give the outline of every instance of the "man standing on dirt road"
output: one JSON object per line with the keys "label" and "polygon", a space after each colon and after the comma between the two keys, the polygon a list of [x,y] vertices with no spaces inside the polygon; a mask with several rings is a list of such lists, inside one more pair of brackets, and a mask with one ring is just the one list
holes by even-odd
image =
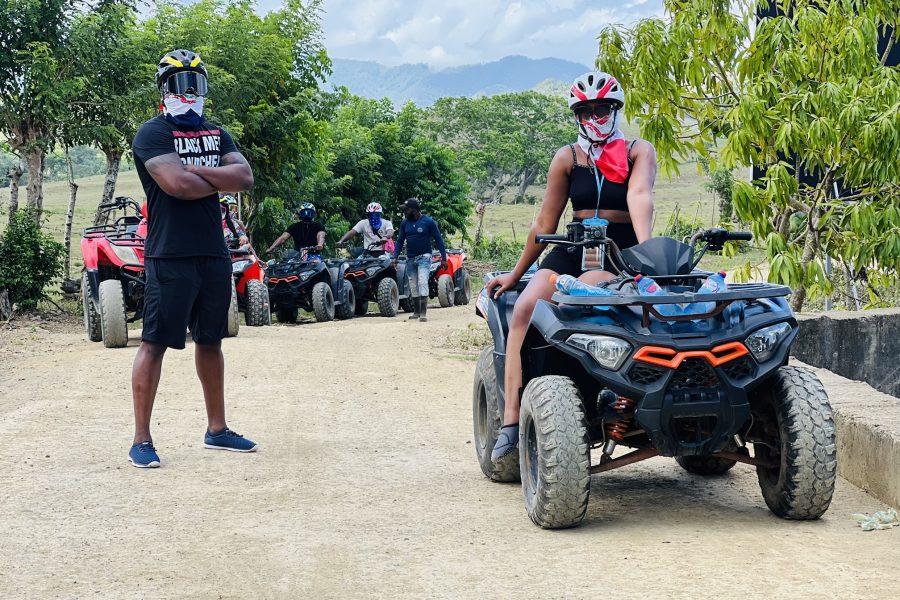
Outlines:
{"label": "man standing on dirt road", "polygon": [[444,242],[436,222],[428,216],[421,213],[421,204],[417,198],[409,198],[402,207],[405,218],[400,225],[398,238],[393,255],[393,264],[395,265],[405,242],[407,246],[407,256],[406,271],[409,282],[410,293],[413,298],[414,313],[408,319],[418,319],[422,322],[427,321],[426,311],[429,298],[429,279],[432,260],[432,239],[437,245],[441,254],[441,268],[447,268],[447,256]]}
{"label": "man standing on dirt road", "polygon": [[244,191],[251,188],[254,180],[251,168],[227,132],[203,119],[203,105],[208,86],[206,67],[200,57],[192,51],[183,49],[164,54],[158,65],[156,84],[161,94],[163,113],[141,125],[133,143],[135,165],[148,201],[148,231],[145,247],[145,287],[142,342],[133,364],[132,387],[136,429],[128,458],[135,467],[160,467],[160,460],[150,436],[150,421],[166,348],[184,349],[186,330],[189,326],[195,346],[195,366],[202,385],[208,420],[203,444],[208,448],[245,452],[255,451],[256,444],[229,429],[224,416],[224,360],[220,342],[226,335],[232,284],[231,260],[224,241],[218,191]]}

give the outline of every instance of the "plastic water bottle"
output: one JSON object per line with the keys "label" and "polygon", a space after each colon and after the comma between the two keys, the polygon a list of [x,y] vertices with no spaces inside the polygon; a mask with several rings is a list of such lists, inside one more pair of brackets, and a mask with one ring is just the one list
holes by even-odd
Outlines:
{"label": "plastic water bottle", "polygon": [[[727,291],[727,284],[725,280],[726,274],[724,270],[707,277],[697,292],[697,294],[712,294],[721,293]],[[684,312],[691,314],[698,314],[707,313],[715,309],[715,302],[696,302],[688,305]]]}
{"label": "plastic water bottle", "polygon": [[573,296],[617,296],[617,293],[606,288],[591,285],[579,280],[571,275],[564,274],[562,275],[552,275],[550,280],[556,287],[559,292]]}
{"label": "plastic water bottle", "polygon": [[[640,295],[647,296],[664,296],[668,293],[661,288],[655,280],[650,277],[638,274],[635,278],[635,283]],[[654,304],[656,311],[665,316],[675,316],[682,312],[680,307],[676,304]]]}

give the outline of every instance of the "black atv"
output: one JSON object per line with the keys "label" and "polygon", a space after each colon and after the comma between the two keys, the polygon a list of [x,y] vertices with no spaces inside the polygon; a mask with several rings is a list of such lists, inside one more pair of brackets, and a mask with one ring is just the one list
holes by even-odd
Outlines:
{"label": "black atv", "polygon": [[296,323],[299,308],[313,312],[317,321],[352,318],[355,301],[354,291],[344,277],[347,266],[345,261],[324,260],[310,256],[315,250],[314,246],[285,252],[279,260],[271,260],[267,263],[266,278],[271,309],[281,323]]}
{"label": "black atv", "polygon": [[352,249],[345,276],[355,292],[355,314],[359,316],[367,314],[370,301],[376,302],[381,316],[392,317],[396,315],[401,304],[408,302],[407,296],[400,294],[397,281],[402,281],[406,261],[398,261],[397,267],[392,266],[391,254],[384,252],[382,248],[386,240],[380,240],[365,248]]}
{"label": "black atv", "polygon": [[[482,352],[475,372],[473,415],[476,450],[483,473],[494,481],[522,481],[527,513],[534,523],[547,529],[578,526],[587,510],[591,476],[658,455],[673,457],[686,472],[706,476],[722,475],[739,462],[755,466],[764,501],[777,516],[789,519],[818,519],[829,507],[836,478],[836,441],[832,411],[825,390],[814,372],[787,365],[790,347],[799,327],[785,299],[792,291],[786,286],[755,283],[733,284],[720,294],[696,293],[708,274],[694,269],[708,249],[720,249],[727,240],[749,240],[751,235],[716,229],[697,232],[688,244],[660,236],[620,252],[605,236],[605,227],[572,223],[567,236],[537,235],[537,242],[598,249],[616,278],[607,288],[614,296],[577,296],[560,293],[537,303],[522,350],[524,392],[521,398],[519,450],[494,464],[490,456],[499,432],[504,404],[504,366],[506,338],[514,304],[527,279],[494,301],[484,289],[477,299],[477,313],[487,320],[495,344]],[[653,277],[668,294],[655,296],[638,295],[633,278],[639,274]],[[629,446],[635,451],[613,458],[616,446]]]}

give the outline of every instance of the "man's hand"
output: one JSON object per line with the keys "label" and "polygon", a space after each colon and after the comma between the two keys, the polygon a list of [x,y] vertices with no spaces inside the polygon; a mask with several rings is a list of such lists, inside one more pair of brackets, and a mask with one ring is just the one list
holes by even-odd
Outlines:
{"label": "man's hand", "polygon": [[317,251],[317,252],[321,252],[323,250],[324,246],[322,245],[316,245],[315,247]]}
{"label": "man's hand", "polygon": [[447,269],[448,265],[448,264],[447,260],[441,260],[440,267],[442,269]]}
{"label": "man's hand", "polygon": [[194,165],[186,165],[185,170],[202,178],[217,190],[230,191],[247,191],[253,187],[254,180],[251,168],[245,158],[238,152],[230,152],[222,157],[219,166],[213,167]]}

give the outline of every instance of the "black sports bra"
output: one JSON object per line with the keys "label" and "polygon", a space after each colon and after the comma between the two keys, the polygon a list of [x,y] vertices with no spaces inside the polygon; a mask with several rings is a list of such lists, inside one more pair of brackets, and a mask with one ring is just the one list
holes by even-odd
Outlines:
{"label": "black sports bra", "polygon": [[[592,166],[579,164],[574,144],[570,144],[573,156],[573,167],[569,177],[569,197],[571,201],[573,211],[594,210],[598,208],[597,185]],[[599,206],[599,210],[615,210],[628,212],[627,193],[633,162],[631,158],[631,149],[636,140],[632,140],[628,147],[628,157],[629,173],[624,183],[616,183],[607,179],[603,181]]]}

